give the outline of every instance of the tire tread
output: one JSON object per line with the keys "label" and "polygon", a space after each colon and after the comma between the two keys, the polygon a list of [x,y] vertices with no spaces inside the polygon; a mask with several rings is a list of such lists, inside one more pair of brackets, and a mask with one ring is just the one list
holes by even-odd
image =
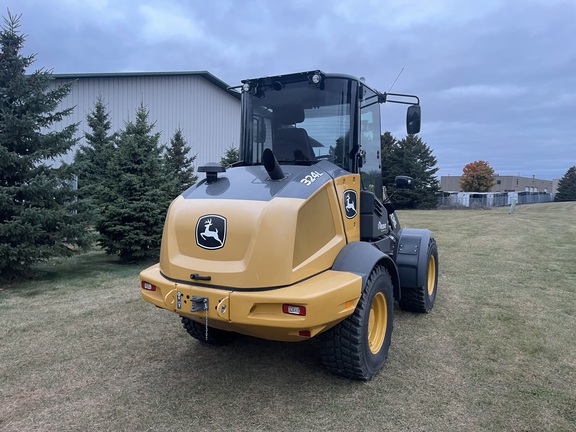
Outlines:
{"label": "tire tread", "polygon": [[[366,314],[370,312],[371,305],[367,305],[367,290],[379,276],[384,274],[388,279],[390,290],[392,285],[390,275],[384,267],[376,266],[370,274],[364,291],[354,313],[336,326],[320,335],[320,352],[325,368],[332,373],[359,380],[369,380],[377,371],[370,370],[367,366],[363,350],[363,336],[362,323]],[[388,353],[388,346],[385,346],[385,352],[384,361]],[[392,333],[392,322],[390,326],[388,331]]]}

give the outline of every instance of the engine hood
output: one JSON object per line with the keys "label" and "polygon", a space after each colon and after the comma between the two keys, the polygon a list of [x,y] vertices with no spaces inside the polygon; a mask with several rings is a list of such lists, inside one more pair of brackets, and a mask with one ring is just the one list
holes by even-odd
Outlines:
{"label": "engine hood", "polygon": [[233,168],[221,174],[216,182],[209,184],[204,180],[186,191],[171,204],[165,223],[161,248],[160,269],[165,278],[181,283],[202,284],[229,289],[261,289],[289,285],[330,268],[346,241],[333,179],[341,170],[326,161],[312,166],[282,166],[287,178],[273,182],[263,167],[259,166]]}
{"label": "engine hood", "polygon": [[281,180],[272,180],[262,165],[254,166],[230,168],[227,172],[220,174],[216,182],[208,184],[204,178],[181,195],[186,199],[229,199],[267,201],[275,197],[306,199],[326,183],[336,177],[347,174],[344,170],[326,161],[322,161],[312,166],[290,165],[283,165],[282,169],[287,177]]}

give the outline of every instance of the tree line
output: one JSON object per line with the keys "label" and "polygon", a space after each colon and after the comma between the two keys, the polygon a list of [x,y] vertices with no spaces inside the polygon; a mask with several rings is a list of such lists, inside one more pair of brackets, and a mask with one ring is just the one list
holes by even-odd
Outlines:
{"label": "tree line", "polygon": [[35,55],[22,55],[26,37],[19,32],[20,17],[8,13],[0,32],[0,230],[0,279],[9,280],[25,274],[35,264],[55,256],[65,256],[90,248],[96,241],[108,254],[117,255],[125,262],[157,256],[165,214],[171,200],[198,180],[193,171],[195,156],[189,157],[191,149],[187,144],[180,129],[175,132],[169,145],[161,145],[144,105],[137,109],[134,121],[128,121],[120,131],[112,132],[110,118],[104,100],[98,99],[87,120],[90,131],[85,133],[85,143],[77,150],[73,164],[61,163],[61,159],[78,144],[77,123],[58,130],[51,128],[71,114],[73,108],[60,110],[59,105],[71,90],[71,82],[54,88],[52,72],[44,70],[26,73],[35,61]]}
{"label": "tree line", "polygon": [[98,99],[94,109],[86,118],[91,131],[85,133],[85,144],[81,145],[75,155],[74,164],[78,180],[78,199],[85,203],[90,213],[90,220],[98,233],[96,241],[107,254],[119,256],[122,261],[133,261],[157,256],[159,248],[164,219],[168,206],[173,199],[196,182],[193,165],[196,156],[189,157],[191,149],[187,144],[180,129],[175,132],[168,146],[159,144],[160,134],[153,131],[155,125],[149,121],[149,112],[143,104],[137,109],[134,121],[128,121],[122,130],[112,133],[109,114],[102,99]]}

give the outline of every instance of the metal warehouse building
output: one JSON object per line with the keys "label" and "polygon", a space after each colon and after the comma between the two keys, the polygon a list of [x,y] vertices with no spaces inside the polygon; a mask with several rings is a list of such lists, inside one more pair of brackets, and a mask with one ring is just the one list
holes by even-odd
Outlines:
{"label": "metal warehouse building", "polygon": [[[71,93],[60,104],[59,109],[74,107],[74,113],[54,127],[58,129],[73,123],[79,123],[78,132],[80,143],[84,143],[84,132],[91,132],[85,117],[93,111],[97,98],[101,96],[106,103],[112,125],[111,133],[122,129],[127,121],[134,121],[137,109],[143,104],[149,111],[149,123],[156,123],[153,132],[160,133],[160,144],[168,144],[177,129],[181,128],[188,145],[192,147],[191,155],[198,155],[195,163],[197,167],[208,162],[219,162],[227,147],[239,147],[240,129],[240,94],[233,90],[228,90],[228,85],[207,71],[190,72],[142,73],[54,74],[56,86],[68,82],[73,82]],[[65,162],[73,161],[73,153],[66,155]]]}
{"label": "metal warehouse building", "polygon": [[[490,192],[541,192],[550,193],[554,192],[555,186],[554,181],[548,180],[537,179],[533,177],[505,176],[495,175],[495,183]],[[460,183],[461,179],[461,176],[442,176],[440,182],[441,190],[445,192],[456,192],[461,191]]]}

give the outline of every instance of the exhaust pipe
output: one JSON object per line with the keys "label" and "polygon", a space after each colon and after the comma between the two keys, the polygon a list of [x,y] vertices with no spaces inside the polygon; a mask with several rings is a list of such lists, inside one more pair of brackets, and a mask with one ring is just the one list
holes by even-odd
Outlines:
{"label": "exhaust pipe", "polygon": [[285,175],[278,162],[272,150],[268,148],[263,150],[262,160],[265,168],[269,175],[271,180],[281,180],[285,178]]}

